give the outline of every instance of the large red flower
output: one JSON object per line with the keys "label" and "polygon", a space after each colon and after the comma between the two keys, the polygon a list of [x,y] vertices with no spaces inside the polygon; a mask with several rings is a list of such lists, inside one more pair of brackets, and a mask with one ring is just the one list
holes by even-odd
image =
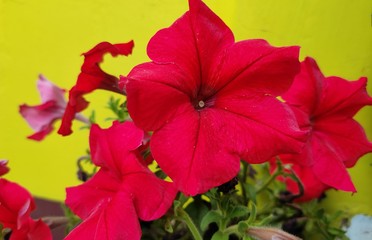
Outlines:
{"label": "large red flower", "polygon": [[[66,107],[65,95],[65,91],[52,83],[42,75],[39,75],[39,78],[37,82],[37,86],[39,93],[41,97],[41,105],[31,106],[24,104],[20,106],[19,111],[22,116],[27,122],[30,126],[35,132],[35,133],[27,137],[30,139],[40,141],[44,139],[53,129],[53,125],[55,121],[62,118],[64,111]],[[79,114],[75,114],[71,117],[84,122],[88,122],[89,121]]]}
{"label": "large red flower", "polygon": [[91,127],[90,144],[93,163],[102,168],[89,180],[80,186],[68,188],[66,203],[75,213],[83,219],[83,222],[68,235],[66,239],[97,239],[101,240],[108,239],[140,239],[141,235],[141,229],[137,218],[147,221],[153,220],[161,217],[169,208],[173,202],[177,191],[173,184],[157,178],[147,167],[143,159],[141,159],[137,149],[142,143],[144,134],[140,129],[136,128],[132,122],[126,122],[122,124],[115,122],[111,128],[104,130],[95,125]]}
{"label": "large red flower", "polygon": [[30,216],[31,211],[35,209],[35,206],[33,198],[27,190],[15,183],[0,178],[0,224],[5,228],[9,228],[12,230],[10,240],[46,240],[53,239],[49,228],[42,220],[33,220]]}
{"label": "large red flower", "polygon": [[69,100],[63,116],[61,125],[58,133],[64,136],[72,133],[71,127],[75,114],[87,108],[89,103],[85,100],[83,96],[97,89],[102,89],[118,93],[122,93],[118,85],[118,78],[107,73],[102,70],[99,65],[103,60],[103,56],[109,52],[114,57],[118,55],[123,55],[128,56],[132,51],[134,44],[133,40],[129,42],[121,44],[111,44],[107,42],[101,42],[89,51],[83,54],[85,58],[84,62],[81,68],[81,72],[79,75],[75,86],[73,86],[69,92]]}
{"label": "large red flower", "polygon": [[[340,190],[356,192],[356,190],[346,169],[353,166],[362,155],[372,151],[372,145],[368,140],[363,129],[352,117],[364,106],[372,104],[372,98],[369,97],[366,91],[366,78],[361,78],[357,81],[348,81],[338,77],[324,77],[316,63],[312,58],[307,58],[302,62],[300,74],[296,76],[294,83],[288,92],[282,96],[295,113],[301,128],[310,132],[309,138],[303,150],[300,154],[282,155],[281,157],[285,163],[294,162],[296,166],[294,170],[302,180],[305,187],[305,198],[308,196],[318,196],[326,189],[332,187]],[[317,184],[324,187],[315,188],[311,187]]]}
{"label": "large red flower", "polygon": [[137,66],[130,72],[126,81],[126,88],[128,100],[128,110],[135,123],[144,130],[154,131],[150,144],[152,153],[158,163],[184,193],[192,195],[204,192],[233,178],[239,172],[240,158],[252,163],[262,163],[278,153],[300,151],[302,144],[301,139],[305,136],[299,130],[294,117],[284,104],[277,100],[276,96],[280,95],[288,89],[299,69],[298,47],[273,47],[263,40],[248,40],[235,43],[233,33],[201,0],[189,0],[190,10],[168,28],[159,31],[150,41],[148,47],[148,54],[152,61]]}

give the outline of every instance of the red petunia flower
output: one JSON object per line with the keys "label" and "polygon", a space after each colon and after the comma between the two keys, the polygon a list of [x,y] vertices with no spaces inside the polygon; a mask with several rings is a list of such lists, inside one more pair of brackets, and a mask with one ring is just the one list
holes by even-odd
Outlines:
{"label": "red petunia flower", "polygon": [[[53,125],[55,121],[62,118],[66,106],[66,102],[64,96],[65,91],[58,87],[48,80],[42,75],[40,75],[37,83],[37,87],[41,97],[41,104],[36,106],[30,106],[25,104],[21,105],[19,111],[22,116],[27,122],[30,126],[36,133],[33,134],[27,137],[33,140],[40,141],[44,139],[46,135],[52,132],[53,128]],[[78,120],[85,122],[89,121],[80,115],[72,116]]]}
{"label": "red petunia flower", "polygon": [[[326,189],[332,187],[340,190],[356,192],[356,190],[346,169],[355,165],[358,159],[363,155],[372,151],[372,145],[368,140],[363,129],[352,117],[364,106],[372,104],[372,98],[369,97],[366,91],[366,78],[361,78],[357,81],[348,81],[338,77],[324,77],[314,59],[307,58],[302,62],[300,74],[296,76],[294,83],[288,92],[282,96],[295,113],[301,128],[310,132],[309,137],[304,149],[300,154],[282,155],[281,157],[285,163],[293,162],[295,165],[295,171],[303,182],[305,189],[305,193],[304,200],[310,196],[319,196]],[[310,187],[320,183],[320,188]]]}
{"label": "red petunia flower", "polygon": [[99,65],[103,60],[103,56],[107,53],[109,53],[114,57],[119,55],[123,55],[127,56],[132,53],[134,42],[130,41],[131,42],[120,44],[111,44],[107,42],[101,42],[89,51],[83,54],[85,58],[84,62],[81,68],[81,72],[79,75],[75,86],[73,86],[69,92],[69,99],[58,133],[64,136],[68,135],[72,133],[71,127],[75,114],[87,108],[89,103],[85,100],[83,96],[97,89],[102,89],[123,94],[118,85],[118,78],[108,74],[101,69]]}
{"label": "red petunia flower", "polygon": [[83,222],[68,235],[66,239],[140,239],[141,235],[141,229],[139,223],[138,218],[147,221],[158,219],[165,214],[173,202],[177,191],[173,184],[159,179],[148,169],[138,153],[137,148],[142,144],[144,133],[131,122],[120,123],[114,122],[113,126],[107,130],[100,129],[98,125],[93,125],[91,129],[90,138],[90,145],[93,163],[102,168],[90,179],[82,185],[75,187],[67,188],[67,196],[66,203],[77,215],[83,219]]}
{"label": "red petunia flower", "polygon": [[7,173],[8,171],[9,173],[9,168],[7,166],[8,161],[6,160],[0,160],[0,176],[1,176]]}
{"label": "red petunia flower", "polygon": [[263,40],[248,40],[235,43],[231,30],[200,0],[189,0],[190,10],[168,28],[161,30],[150,40],[147,50],[152,62],[142,64],[135,67],[125,80],[129,113],[136,125],[147,131],[154,131],[150,144],[152,153],[159,165],[172,179],[181,191],[190,195],[202,193],[233,178],[239,171],[241,158],[251,163],[261,163],[280,153],[287,152],[295,152],[301,149],[304,133],[300,132],[294,117],[287,107],[275,98],[288,89],[299,69],[298,47],[273,47]]}
{"label": "red petunia flower", "polygon": [[22,187],[15,183],[10,182],[5,179],[0,179],[0,223],[4,228],[8,228],[12,231],[10,236],[10,240],[46,240],[53,239],[49,228],[42,220],[33,220],[30,216],[30,214],[35,208],[34,200],[28,191]]}

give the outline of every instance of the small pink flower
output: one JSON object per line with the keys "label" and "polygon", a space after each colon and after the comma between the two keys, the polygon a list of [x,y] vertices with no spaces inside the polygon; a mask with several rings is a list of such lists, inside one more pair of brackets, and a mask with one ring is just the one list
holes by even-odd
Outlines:
{"label": "small pink flower", "polygon": [[103,56],[109,52],[114,57],[118,55],[123,55],[128,56],[132,51],[134,44],[133,40],[129,42],[121,44],[111,44],[107,42],[101,42],[89,51],[83,54],[85,58],[84,62],[81,68],[81,72],[79,75],[75,86],[73,86],[69,92],[69,100],[63,116],[61,125],[58,133],[64,136],[68,135],[72,133],[71,126],[76,113],[80,112],[86,108],[89,103],[85,100],[83,96],[97,89],[102,89],[123,94],[121,89],[118,84],[118,78],[108,74],[101,69],[99,65],[103,60]]}
{"label": "small pink flower", "polygon": [[35,208],[34,200],[28,191],[22,187],[5,179],[0,179],[0,224],[2,224],[4,228],[10,228],[12,232],[11,233],[10,240],[46,240],[53,239],[49,228],[42,220],[33,220],[30,216],[30,214]]}
{"label": "small pink flower", "polygon": [[0,177],[8,172],[9,172],[9,168],[7,166],[8,161],[6,160],[0,160]]}
{"label": "small pink flower", "polygon": [[131,122],[120,123],[115,121],[110,129],[102,129],[97,125],[91,126],[90,145],[93,163],[101,168],[93,177],[83,184],[76,187],[67,188],[66,204],[84,221],[66,237],[66,240],[77,239],[95,239],[99,240],[112,239],[141,239],[141,230],[138,218],[147,221],[155,220],[164,215],[171,205],[176,195],[177,191],[173,184],[157,178],[147,167],[137,150],[143,142],[144,133]]}
{"label": "small pink flower", "polygon": [[[41,104],[36,106],[30,106],[25,104],[21,105],[19,109],[20,113],[30,126],[35,132],[35,133],[29,136],[27,138],[39,141],[45,138],[53,129],[53,125],[55,121],[62,118],[66,106],[66,102],[64,96],[65,91],[58,87],[48,80],[42,75],[39,75],[39,79],[37,83],[37,87],[41,97]],[[76,115],[76,119],[86,122],[89,122],[84,117],[80,115]]]}
{"label": "small pink flower", "polygon": [[273,47],[263,40],[248,40],[236,42],[230,29],[201,0],[189,0],[190,10],[177,20],[168,28],[158,31],[148,44],[147,52],[152,61],[136,66],[122,82],[127,92],[128,110],[135,124],[146,131],[154,131],[150,144],[152,154],[164,172],[169,175],[180,190],[185,194],[194,195],[205,192],[228,181],[237,175],[240,167],[240,159],[253,163],[261,163],[280,153],[300,151],[303,144],[304,133],[300,131],[293,115],[289,108],[275,98],[288,89],[299,70],[298,47]]}
{"label": "small pink flower", "polygon": [[[299,154],[290,154],[282,155],[281,158],[285,163],[289,163],[293,162],[295,165],[294,170],[302,180],[305,187],[305,193],[304,200],[310,196],[319,196],[326,188],[334,188],[345,191],[350,191],[355,192],[356,190],[346,169],[354,166],[359,158],[365,154],[372,151],[372,144],[368,140],[363,128],[353,119],[354,115],[363,107],[367,105],[372,105],[372,98],[368,96],[366,89],[366,78],[361,78],[356,81],[350,81],[337,77],[324,77],[314,59],[310,58],[306,58],[301,65],[301,72],[297,75],[293,84],[288,92],[283,97],[296,115],[298,121],[301,129],[309,131],[309,137],[303,151]],[[291,186],[289,190],[294,190]]]}

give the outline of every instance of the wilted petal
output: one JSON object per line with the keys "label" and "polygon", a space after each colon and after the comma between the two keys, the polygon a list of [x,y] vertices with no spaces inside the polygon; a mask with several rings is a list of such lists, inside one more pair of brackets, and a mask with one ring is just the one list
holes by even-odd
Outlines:
{"label": "wilted petal", "polygon": [[76,84],[69,92],[69,100],[62,121],[61,126],[58,133],[64,136],[72,133],[71,127],[75,114],[85,109],[89,103],[82,97],[86,94],[98,89],[103,89],[115,92],[122,93],[118,85],[118,78],[104,72],[98,65],[103,61],[103,57],[106,53],[110,53],[114,57],[118,55],[123,55],[128,56],[132,51],[134,44],[132,40],[130,42],[122,44],[111,44],[107,42],[101,42],[89,51],[83,54],[85,58],[84,62],[81,68],[81,72],[78,77]]}
{"label": "wilted petal", "polygon": [[9,173],[9,169],[7,165],[8,161],[6,160],[0,160],[0,176],[1,176],[7,173],[8,171]]}

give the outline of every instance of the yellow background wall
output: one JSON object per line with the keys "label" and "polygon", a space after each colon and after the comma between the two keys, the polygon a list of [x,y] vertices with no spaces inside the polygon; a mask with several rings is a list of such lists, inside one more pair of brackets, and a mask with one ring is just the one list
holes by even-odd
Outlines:
{"label": "yellow background wall", "polygon": [[[68,89],[75,83],[83,58],[79,55],[103,40],[114,43],[125,42],[133,39],[135,43],[134,54],[128,58],[121,57],[116,59],[107,58],[103,68],[117,75],[127,73],[135,64],[147,59],[145,50],[148,40],[159,29],[168,26],[187,9],[187,0],[142,0],[138,1],[120,0],[54,0],[0,0],[0,158],[9,159],[11,171],[6,177],[23,185],[35,195],[60,200],[64,200],[64,188],[78,183],[76,179],[76,159],[85,153],[88,146],[88,131],[79,131],[79,124],[74,124],[75,134],[68,137],[61,137],[55,133],[40,143],[25,139],[32,131],[18,113],[18,105],[23,103],[38,104],[39,98],[36,88],[37,75],[41,73],[61,87]],[[307,55],[314,57],[318,62],[325,75],[336,75],[352,80],[366,75],[372,82],[372,2],[368,0],[351,1],[347,0],[266,0],[208,0],[207,4],[232,28],[237,40],[252,38],[264,38],[274,45],[301,45],[301,58]],[[341,208],[355,213],[360,212],[372,214],[372,153],[365,157],[350,171],[358,192],[354,195],[332,191],[326,202],[333,209]],[[98,120],[103,123],[108,113],[104,108],[110,92],[98,91],[88,96],[92,103],[90,108],[84,112],[87,116],[93,108],[98,110]],[[371,123],[372,109],[370,107],[363,110],[357,117],[366,129],[369,139],[372,139],[372,128]],[[368,90],[372,93],[371,83]]]}

